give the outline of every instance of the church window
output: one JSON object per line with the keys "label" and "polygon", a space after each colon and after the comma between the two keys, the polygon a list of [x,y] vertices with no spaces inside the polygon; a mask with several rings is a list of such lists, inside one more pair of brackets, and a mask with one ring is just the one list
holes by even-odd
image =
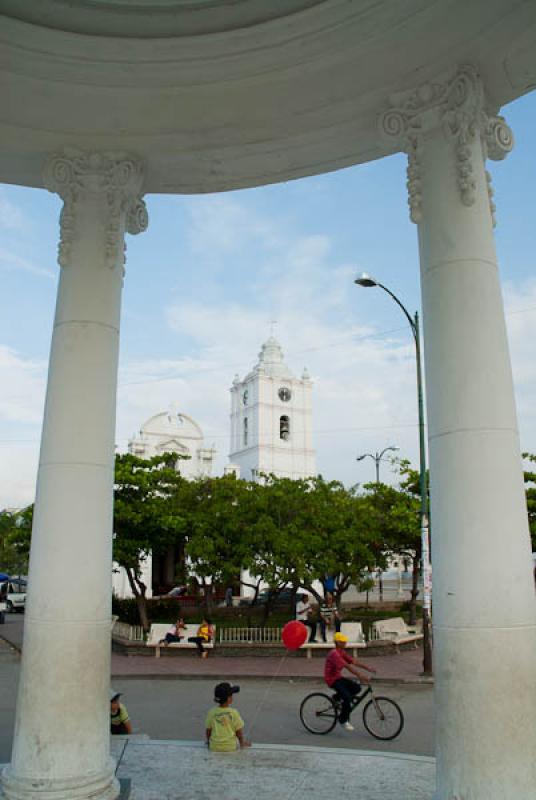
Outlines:
{"label": "church window", "polygon": [[290,421],[288,415],[282,415],[280,418],[280,439],[287,441],[290,437]]}
{"label": "church window", "polygon": [[245,417],[243,423],[243,434],[244,446],[247,446],[248,442],[248,419],[249,418]]}

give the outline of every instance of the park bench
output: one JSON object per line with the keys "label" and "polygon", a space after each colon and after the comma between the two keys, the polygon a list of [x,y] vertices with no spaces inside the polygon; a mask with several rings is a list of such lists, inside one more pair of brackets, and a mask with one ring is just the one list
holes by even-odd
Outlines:
{"label": "park bench", "polygon": [[422,633],[418,633],[414,628],[409,628],[403,619],[399,617],[377,621],[372,624],[371,635],[371,639],[376,640],[387,640],[392,642],[396,645],[408,643],[413,643],[416,647],[418,642],[423,638]]}
{"label": "park bench", "polygon": [[[156,623],[151,625],[150,631],[147,639],[146,646],[155,648],[155,657],[160,658],[160,651],[161,647],[179,649],[192,649],[196,651],[197,647],[195,643],[187,642],[188,638],[196,636],[199,625],[196,623],[187,623],[185,629],[181,631],[180,635],[184,637],[180,642],[175,642],[168,645],[161,644],[161,640],[164,640],[167,633],[171,627],[171,623]],[[203,644],[203,648],[210,649],[214,648],[214,641],[216,634],[216,626],[214,626],[214,638],[212,642]]]}
{"label": "park bench", "polygon": [[[366,644],[361,623],[357,622],[343,622],[341,628],[341,633],[348,637],[348,642],[345,648],[351,652],[352,656],[357,657],[357,650],[366,648]],[[326,643],[320,640],[315,643],[306,642],[301,648],[307,650],[307,658],[312,659],[312,650],[324,650],[333,649],[334,645],[333,639],[334,631],[328,629],[326,632]],[[321,634],[319,625],[317,631],[317,636]]]}

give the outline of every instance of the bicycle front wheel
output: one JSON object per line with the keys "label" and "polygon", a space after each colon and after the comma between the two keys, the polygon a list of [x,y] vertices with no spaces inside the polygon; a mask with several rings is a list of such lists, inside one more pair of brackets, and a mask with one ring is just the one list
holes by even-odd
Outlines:
{"label": "bicycle front wheel", "polygon": [[391,740],[398,736],[402,730],[404,725],[404,719],[402,711],[395,701],[385,697],[374,697],[365,706],[363,712],[363,720],[366,730],[374,737],[381,740]]}
{"label": "bicycle front wheel", "polygon": [[337,711],[331,699],[328,695],[321,693],[313,693],[304,698],[300,707],[300,719],[305,728],[311,733],[319,735],[323,735],[329,733],[335,726],[337,719]]}

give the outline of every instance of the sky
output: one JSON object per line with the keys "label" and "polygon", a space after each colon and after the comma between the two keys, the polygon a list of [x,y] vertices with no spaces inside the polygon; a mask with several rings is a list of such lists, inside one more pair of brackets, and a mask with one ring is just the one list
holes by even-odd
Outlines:
{"label": "sky", "polygon": [[[235,373],[243,377],[256,362],[260,347],[270,334],[272,320],[288,364],[298,377],[306,366],[313,380],[313,429],[319,474],[352,485],[374,480],[374,461],[356,457],[397,445],[400,456],[418,464],[418,429],[414,342],[408,325],[397,305],[381,290],[355,287],[353,277],[365,270],[396,294],[412,314],[420,308],[417,231],[407,216],[406,157],[399,155],[308,179],[215,195],[182,196],[152,195],[145,197],[151,222],[145,234],[127,238],[127,261],[123,303],[116,442],[121,453],[148,417],[171,408],[192,416],[203,428],[206,445],[217,448],[216,475],[228,461],[230,388]],[[26,506],[34,497],[50,342],[59,269],[56,263],[60,198],[45,191],[0,184],[0,508]],[[536,92],[502,109],[516,137],[516,147],[504,162],[489,162],[497,208],[496,238],[509,335],[522,448],[536,453],[536,202],[533,195],[536,182]],[[391,463],[381,464],[381,478],[387,482],[397,481]]]}

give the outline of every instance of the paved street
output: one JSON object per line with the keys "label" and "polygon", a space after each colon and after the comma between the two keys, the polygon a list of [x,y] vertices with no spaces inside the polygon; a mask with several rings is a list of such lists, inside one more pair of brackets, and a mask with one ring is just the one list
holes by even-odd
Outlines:
{"label": "paved street", "polygon": [[4,763],[9,760],[11,752],[11,745],[14,725],[16,692],[18,678],[20,658],[17,652],[0,639],[0,763]]}
{"label": "paved street", "polygon": [[[377,693],[393,698],[401,705],[405,716],[405,727],[401,735],[393,742],[382,743],[374,739],[364,730],[359,709],[353,721],[356,729],[352,734],[338,727],[326,736],[314,736],[305,731],[299,719],[299,707],[302,699],[311,691],[324,691],[319,681],[275,681],[248,679],[241,682],[241,690],[235,701],[246,723],[246,733],[254,742],[345,748],[353,748],[401,752],[422,755],[433,755],[433,691],[430,687],[380,686]],[[124,698],[136,730],[147,734],[153,739],[171,739],[194,740],[203,738],[205,713],[213,703],[214,680],[154,680],[124,679],[114,681],[114,688],[124,692]]]}
{"label": "paved street", "polygon": [[[245,718],[247,733],[255,742],[378,750],[425,755],[433,755],[433,691],[431,687],[418,685],[380,686],[377,691],[398,701],[404,711],[406,722],[404,730],[398,739],[391,743],[381,743],[371,738],[363,728],[360,713],[355,720],[356,730],[352,733],[337,729],[327,736],[317,737],[307,733],[302,727],[298,715],[300,700],[310,691],[318,689],[322,684],[313,678],[296,682],[290,679],[248,678],[243,680],[236,704]],[[126,677],[112,679],[114,688],[123,692],[136,732],[146,734],[155,739],[198,740],[202,738],[205,713],[212,704],[212,691],[215,681],[226,675],[215,678],[170,678]],[[8,761],[10,757],[17,683],[20,659],[18,653],[0,639],[0,763]]]}

